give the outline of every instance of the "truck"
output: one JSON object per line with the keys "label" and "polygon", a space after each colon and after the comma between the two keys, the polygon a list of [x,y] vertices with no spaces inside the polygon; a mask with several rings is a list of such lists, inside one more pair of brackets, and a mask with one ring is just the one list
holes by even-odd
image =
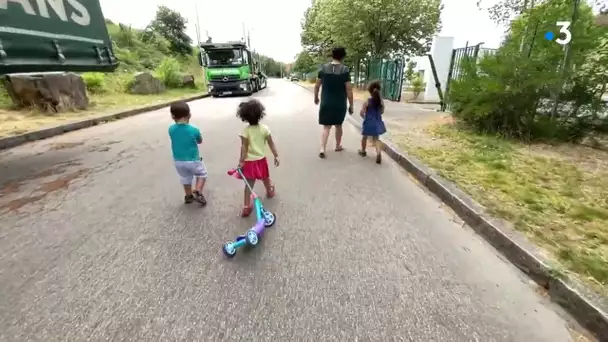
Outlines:
{"label": "truck", "polygon": [[75,72],[86,72],[90,71],[109,72],[114,71],[118,65],[118,61],[114,54],[99,0],[0,0],[0,75],[13,73],[52,72],[70,71]]}
{"label": "truck", "polygon": [[237,94],[250,95],[258,91],[267,87],[267,77],[260,69],[259,63],[255,60],[250,50],[245,43],[241,42],[215,43],[200,43],[200,51],[199,62],[205,69],[205,74],[208,85],[208,91],[214,97],[225,95]]}

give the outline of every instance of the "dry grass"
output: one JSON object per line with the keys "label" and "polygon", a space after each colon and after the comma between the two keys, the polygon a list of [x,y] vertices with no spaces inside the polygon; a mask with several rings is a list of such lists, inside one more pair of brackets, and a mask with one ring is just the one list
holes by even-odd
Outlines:
{"label": "dry grass", "polygon": [[96,94],[90,95],[91,105],[88,110],[55,114],[43,113],[32,110],[22,110],[18,111],[10,109],[11,103],[9,98],[0,93],[0,137],[4,137],[26,133],[39,129],[108,114],[120,110],[127,110],[160,103],[176,99],[193,96],[202,92],[200,89],[180,89],[176,90],[170,90],[162,94],[154,95],[133,95],[121,93],[114,93]]}
{"label": "dry grass", "polygon": [[[452,124],[434,122],[423,128],[392,134],[391,138],[403,149],[416,156],[435,169],[444,177],[454,182],[487,208],[494,215],[513,222],[515,227],[540,246],[557,261],[559,272],[565,272],[590,284],[604,294],[608,294],[608,153],[587,147],[568,145],[555,146],[541,145],[528,146],[491,136],[482,136],[458,128]],[[421,132],[426,135],[426,139],[420,139]]]}

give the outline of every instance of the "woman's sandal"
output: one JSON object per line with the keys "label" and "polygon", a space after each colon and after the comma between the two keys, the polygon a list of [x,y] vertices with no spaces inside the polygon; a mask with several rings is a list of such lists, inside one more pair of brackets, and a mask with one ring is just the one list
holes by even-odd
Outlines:
{"label": "woman's sandal", "polygon": [[377,164],[381,164],[382,159],[381,154],[378,154],[376,157],[376,162]]}
{"label": "woman's sandal", "polygon": [[344,150],[345,149],[341,146],[337,146],[335,149],[336,152],[340,152]]}
{"label": "woman's sandal", "polygon": [[324,159],[325,159],[326,155],[325,156],[325,152],[319,152],[319,158]]}
{"label": "woman's sandal", "polygon": [[358,153],[361,157],[365,157],[367,155],[366,151],[360,150],[359,149]]}

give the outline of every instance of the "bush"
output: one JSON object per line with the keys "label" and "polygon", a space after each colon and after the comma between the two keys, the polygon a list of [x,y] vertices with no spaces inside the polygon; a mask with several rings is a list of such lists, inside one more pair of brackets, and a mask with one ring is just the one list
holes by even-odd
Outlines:
{"label": "bush", "polygon": [[182,75],[180,71],[180,64],[175,58],[167,57],[162,60],[159,66],[155,69],[155,73],[158,78],[162,81],[167,88],[178,88],[182,86],[183,80]]}
{"label": "bush", "polygon": [[[582,5],[580,18],[572,28],[573,35],[578,37],[570,43],[572,53],[569,66],[562,71],[559,67],[563,58],[563,49],[559,44],[539,38],[527,41],[523,53],[520,48],[525,28],[526,18],[530,18],[548,25],[558,20],[571,10],[567,2],[554,2],[541,5],[527,16],[523,16],[513,22],[510,34],[495,55],[485,55],[480,61],[465,57],[458,62],[462,69],[458,79],[451,84],[447,99],[456,118],[478,131],[492,133],[526,140],[535,139],[563,140],[577,142],[592,134],[605,131],[608,126],[606,107],[600,100],[599,90],[606,81],[606,74],[600,70],[607,52],[599,50],[599,37],[604,33],[591,26],[591,9]],[[555,95],[560,89],[556,112],[554,111]],[[544,28],[539,28],[537,32],[545,32]],[[598,54],[598,59],[588,58]]]}
{"label": "bush", "polygon": [[425,88],[425,84],[419,74],[412,79],[411,86],[412,84],[413,99],[416,100],[420,94]]}
{"label": "bush", "polygon": [[89,73],[82,73],[82,77],[85,83],[87,91],[94,93],[101,93],[107,91],[106,87],[105,76],[103,73],[95,72]]}

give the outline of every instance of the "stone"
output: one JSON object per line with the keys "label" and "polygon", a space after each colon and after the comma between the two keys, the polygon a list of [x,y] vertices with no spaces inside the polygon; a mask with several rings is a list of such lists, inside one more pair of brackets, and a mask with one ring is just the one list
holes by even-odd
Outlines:
{"label": "stone", "polygon": [[153,76],[150,72],[142,72],[135,75],[133,80],[129,88],[129,92],[133,94],[157,94],[161,93],[165,91],[165,87],[163,83],[158,79]]}
{"label": "stone", "polygon": [[182,86],[188,88],[194,88],[196,87],[195,80],[194,76],[189,74],[183,76]]}
{"label": "stone", "polygon": [[30,74],[12,74],[6,75],[3,79],[3,84],[16,107],[20,108],[33,107],[45,112],[54,113],[77,110],[84,110],[88,108],[89,104],[89,99],[86,92],[86,85],[83,79],[80,75],[73,73],[65,73],[56,72],[52,73]]}

